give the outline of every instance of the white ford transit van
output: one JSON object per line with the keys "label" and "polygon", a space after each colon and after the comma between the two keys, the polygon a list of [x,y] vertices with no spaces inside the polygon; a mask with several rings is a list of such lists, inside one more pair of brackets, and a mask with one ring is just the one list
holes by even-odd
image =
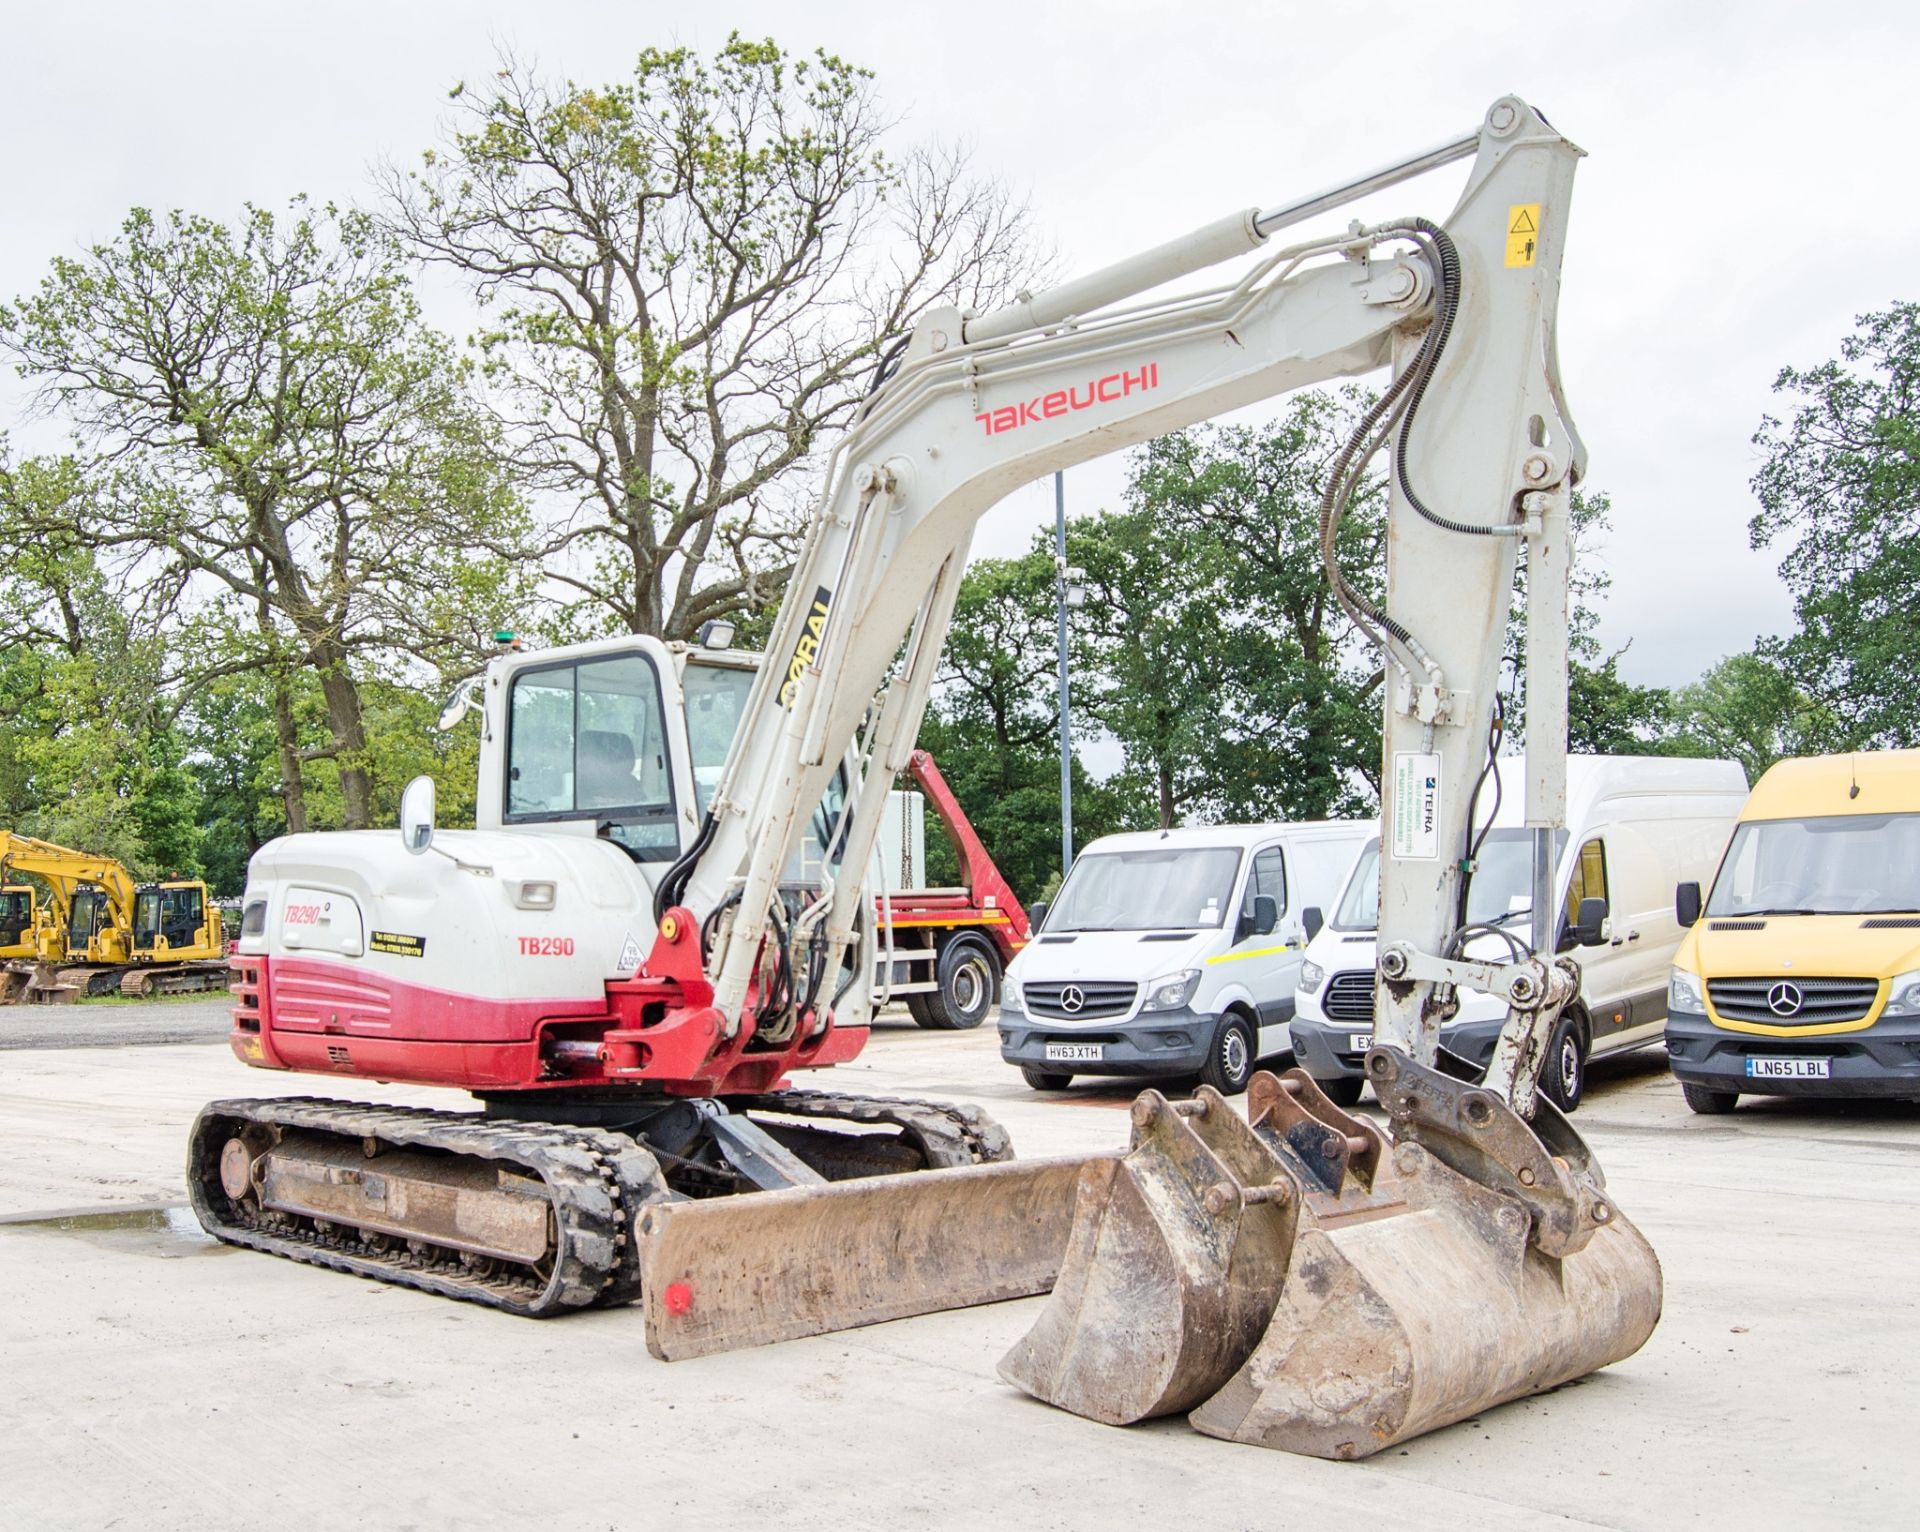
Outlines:
{"label": "white ford transit van", "polygon": [[1117,835],[1094,841],[1076,859],[1056,901],[1030,910],[1034,936],[1009,966],[1003,979],[1000,1024],[1001,1054],[1037,1090],[1064,1089],[1076,1074],[1161,1078],[1198,1075],[1226,1094],[1243,1090],[1259,1059],[1285,1050],[1306,931],[1302,911],[1331,901],[1374,824],[1358,821],[1191,828]]}
{"label": "white ford transit van", "polygon": [[[1582,972],[1582,995],[1563,1015],[1551,1042],[1541,1087],[1564,1111],[1576,1108],[1583,1092],[1587,1058],[1660,1042],[1666,1014],[1666,975],[1682,936],[1671,892],[1677,883],[1711,878],[1747,792],[1743,768],[1736,762],[1673,758],[1575,755],[1568,762],[1568,833],[1558,853],[1555,886],[1560,908],[1561,951],[1571,951]],[[1361,1097],[1363,1053],[1371,1046],[1379,889],[1378,836],[1362,850],[1337,905],[1321,929],[1317,912],[1307,918],[1317,928],[1302,961],[1293,1043],[1298,1061],[1338,1103],[1352,1105]],[[1506,925],[1524,946],[1529,934],[1530,834],[1524,827],[1524,761],[1505,756],[1497,762],[1500,790],[1497,809],[1484,789],[1476,823],[1490,824],[1469,889],[1467,922]],[[1458,1014],[1441,1032],[1442,1047],[1484,1070],[1506,1014],[1504,1004],[1483,992],[1462,990]],[[1605,899],[1609,910],[1600,945],[1575,948],[1572,923],[1583,899]],[[1490,934],[1467,944],[1469,956],[1502,960],[1510,949]]]}

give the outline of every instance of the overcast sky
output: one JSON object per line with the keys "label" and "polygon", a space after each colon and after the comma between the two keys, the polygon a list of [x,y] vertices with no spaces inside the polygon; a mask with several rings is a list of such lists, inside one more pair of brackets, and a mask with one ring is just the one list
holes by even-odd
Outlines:
{"label": "overcast sky", "polygon": [[[1612,494],[1616,525],[1603,555],[1615,579],[1601,634],[1633,680],[1677,684],[1791,619],[1772,554],[1747,549],[1754,434],[1780,367],[1833,356],[1856,315],[1910,297],[1920,201],[1915,195],[1917,7],[1909,3],[1428,4],[1088,0],[859,3],[855,0],[493,4],[36,4],[4,0],[6,205],[0,224],[0,294],[34,285],[52,256],[109,236],[132,204],[232,216],[244,200],[273,205],[300,191],[347,202],[368,197],[368,167],[385,156],[409,161],[432,142],[452,84],[485,76],[502,44],[584,84],[620,80],[640,46],[678,41],[708,51],[734,28],[797,48],[826,47],[875,70],[903,138],[965,139],[977,165],[1027,198],[1066,275],[1096,267],[1236,209],[1287,200],[1474,127],[1488,103],[1509,90],[1530,99],[1590,154],[1577,175],[1559,344],[1568,400],[1591,452],[1590,486]],[[1015,553],[1052,514],[1051,486],[1030,486],[990,514],[975,553]],[[1464,164],[1383,196],[1369,212],[1445,214],[1465,176]],[[1106,462],[1067,475],[1070,510],[1118,503],[1124,471]]]}

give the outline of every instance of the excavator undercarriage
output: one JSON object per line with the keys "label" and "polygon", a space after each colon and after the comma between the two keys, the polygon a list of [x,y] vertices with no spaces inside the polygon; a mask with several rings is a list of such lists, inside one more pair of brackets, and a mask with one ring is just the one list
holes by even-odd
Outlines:
{"label": "excavator undercarriage", "polygon": [[[203,1108],[190,1137],[188,1188],[201,1224],[225,1242],[536,1318],[627,1303],[640,1294],[646,1248],[649,1342],[660,1356],[680,1356],[1044,1291],[1052,1285],[1072,1214],[1081,1161],[1014,1162],[1005,1131],[975,1107],[799,1090],[741,1097],[635,1099],[619,1091],[570,1100],[491,1098],[480,1115],[316,1099],[222,1100]],[[867,1182],[878,1217],[848,1216],[846,1181]],[[778,1249],[778,1267],[814,1296],[811,1318],[761,1252]],[[765,1305],[738,1285],[750,1258],[759,1283],[781,1300]],[[865,1318],[849,1321],[847,1303],[856,1288]]]}

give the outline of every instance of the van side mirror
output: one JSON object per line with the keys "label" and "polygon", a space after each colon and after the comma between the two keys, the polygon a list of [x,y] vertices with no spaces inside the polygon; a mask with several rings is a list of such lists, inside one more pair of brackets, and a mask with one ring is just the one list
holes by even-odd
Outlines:
{"label": "van side mirror", "polygon": [[1609,912],[1608,900],[1602,898],[1582,898],[1579,904],[1577,917],[1573,929],[1575,944],[1581,947],[1598,947],[1606,942],[1605,930]]}
{"label": "van side mirror", "polygon": [[1696,924],[1701,916],[1703,904],[1701,886],[1698,881],[1688,881],[1677,884],[1675,900],[1676,919],[1681,927],[1687,928]]}
{"label": "van side mirror", "polygon": [[1262,935],[1272,934],[1278,924],[1279,916],[1278,901],[1271,895],[1256,895],[1253,902],[1252,923],[1253,934]]}
{"label": "van side mirror", "polygon": [[1029,930],[1031,934],[1038,934],[1043,927],[1049,907],[1048,901],[1040,900],[1027,907]]}
{"label": "van side mirror", "polygon": [[1315,938],[1324,927],[1325,922],[1322,910],[1317,906],[1307,906],[1302,913],[1302,922],[1306,937],[1310,941]]}
{"label": "van side mirror", "polygon": [[424,854],[431,846],[435,831],[436,798],[434,781],[430,776],[422,775],[409,782],[401,797],[399,820],[400,835],[406,850],[415,855]]}

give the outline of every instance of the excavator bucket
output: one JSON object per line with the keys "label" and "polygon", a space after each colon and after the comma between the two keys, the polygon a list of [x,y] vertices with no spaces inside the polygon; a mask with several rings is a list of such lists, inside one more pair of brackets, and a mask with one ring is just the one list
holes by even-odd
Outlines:
{"label": "excavator bucket", "polygon": [[637,1219],[647,1346],[656,1357],[670,1361],[1044,1292],[1056,1281],[1078,1198],[1099,1197],[1114,1172],[1117,1156],[1013,1161],[873,1177],[712,1199],[655,1203]]}
{"label": "excavator bucket", "polygon": [[1661,1308],[1660,1268],[1647,1241],[1611,1206],[1583,1144],[1549,1105],[1529,1125],[1491,1093],[1421,1066],[1390,1050],[1374,1050],[1368,1069],[1394,1123],[1396,1141],[1332,1105],[1303,1071],[1257,1075],[1249,1087],[1247,1122],[1210,1091],[1175,1107],[1150,1092],[1136,1106],[1134,1143],[1105,1192],[1082,1197],[1059,1282],[1037,1325],[1001,1363],[1002,1376],[1037,1397],[1111,1424],[1189,1409],[1191,1424],[1210,1435],[1329,1458],[1358,1458],[1513,1399],[1558,1385],[1633,1354],[1652,1332]]}

